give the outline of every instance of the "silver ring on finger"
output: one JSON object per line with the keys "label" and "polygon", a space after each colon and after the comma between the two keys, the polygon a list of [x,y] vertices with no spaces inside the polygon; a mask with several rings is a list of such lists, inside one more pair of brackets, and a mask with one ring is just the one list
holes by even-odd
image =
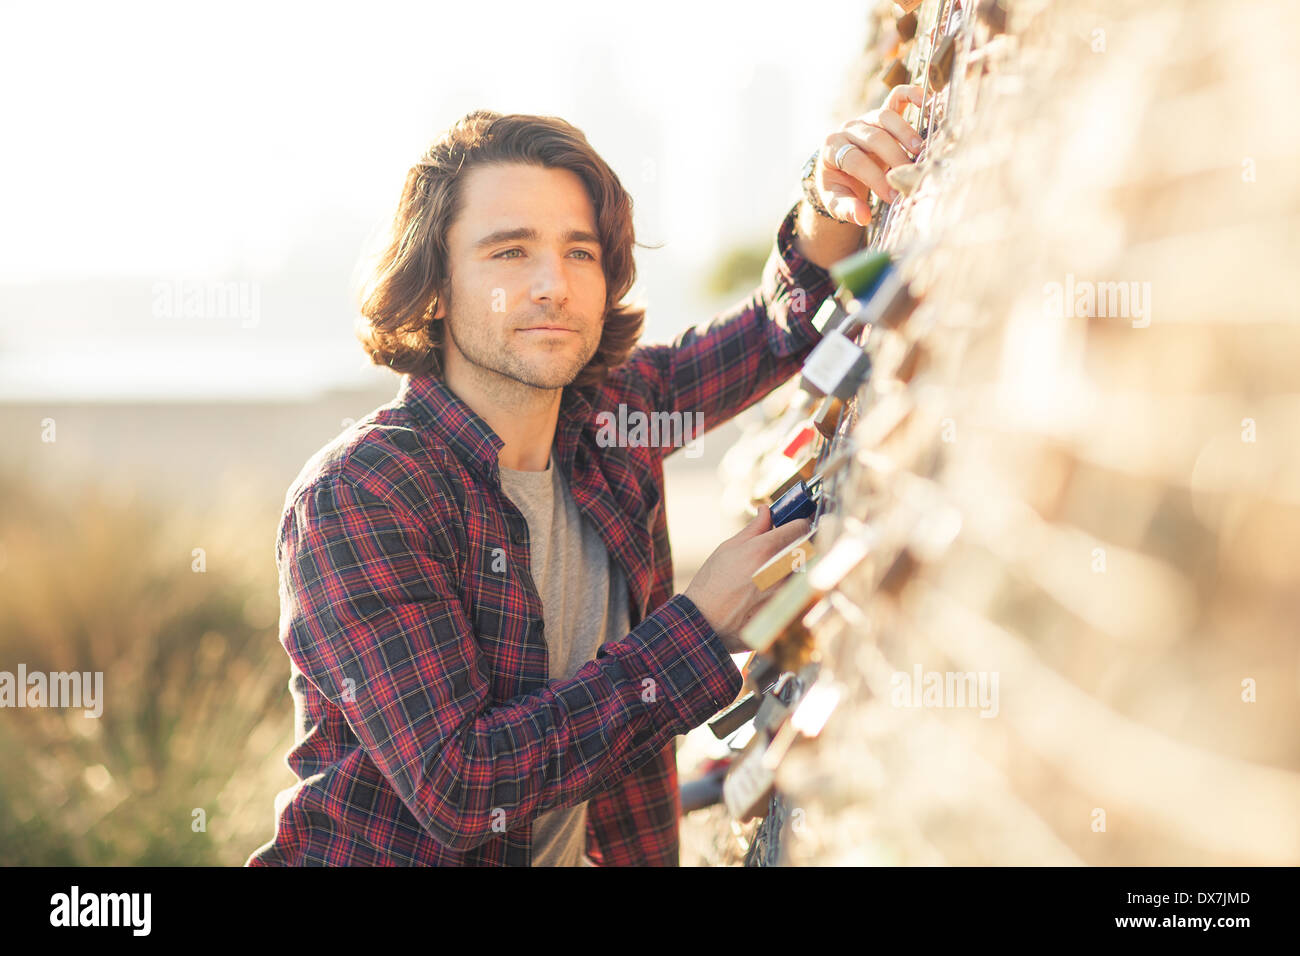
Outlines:
{"label": "silver ring on finger", "polygon": [[846,154],[857,147],[853,143],[848,143],[841,146],[834,155],[833,163],[836,169],[843,171],[842,161]]}

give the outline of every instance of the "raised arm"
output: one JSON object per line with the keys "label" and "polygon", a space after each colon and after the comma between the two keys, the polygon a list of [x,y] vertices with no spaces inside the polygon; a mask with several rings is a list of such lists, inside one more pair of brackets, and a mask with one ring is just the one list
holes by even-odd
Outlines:
{"label": "raised arm", "polygon": [[[798,203],[787,214],[778,229],[776,240],[764,267],[760,284],[751,296],[703,324],[683,331],[671,344],[645,344],[636,349],[625,364],[612,371],[611,380],[640,399],[651,413],[703,413],[703,430],[707,432],[750,406],[800,370],[805,357],[821,337],[810,319],[835,286],[827,271],[809,261],[796,249],[795,230]],[[665,444],[660,450],[665,455],[675,449]]]}

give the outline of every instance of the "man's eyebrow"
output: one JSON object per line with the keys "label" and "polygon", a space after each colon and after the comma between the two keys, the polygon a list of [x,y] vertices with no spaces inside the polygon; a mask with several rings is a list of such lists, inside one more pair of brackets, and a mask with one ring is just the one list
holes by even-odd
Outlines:
{"label": "man's eyebrow", "polygon": [[[497,230],[481,238],[474,243],[473,248],[479,250],[504,242],[517,241],[540,241],[540,235],[537,230],[530,227],[518,227],[514,228]],[[573,229],[564,234],[562,238],[565,243],[578,242],[586,242],[600,245],[600,240],[598,236],[588,231],[579,229]]]}

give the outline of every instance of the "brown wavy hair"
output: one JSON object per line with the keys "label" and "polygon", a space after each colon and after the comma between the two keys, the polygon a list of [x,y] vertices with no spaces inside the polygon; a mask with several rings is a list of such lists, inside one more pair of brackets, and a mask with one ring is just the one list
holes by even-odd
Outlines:
{"label": "brown wavy hair", "polygon": [[461,180],[470,169],[485,164],[523,163],[570,170],[580,177],[593,201],[607,291],[603,334],[594,356],[573,381],[576,387],[602,383],[609,370],[625,362],[644,329],[644,308],[620,303],[635,281],[632,200],[614,172],[596,152],[579,129],[556,117],[474,110],[459,120],[429,148],[407,174],[391,232],[362,291],[358,337],[374,362],[401,373],[442,375],[443,321],[431,319],[441,295],[450,309],[448,231],[463,207]]}

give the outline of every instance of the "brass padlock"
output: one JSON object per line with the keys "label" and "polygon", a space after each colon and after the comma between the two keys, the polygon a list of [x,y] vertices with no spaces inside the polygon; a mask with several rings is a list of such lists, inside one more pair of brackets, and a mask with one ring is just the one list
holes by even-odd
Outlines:
{"label": "brass padlock", "polygon": [[891,89],[895,87],[909,83],[911,79],[911,74],[900,58],[895,58],[889,64],[881,75],[881,79],[887,88]]}
{"label": "brass padlock", "polygon": [[917,16],[915,12],[910,12],[896,20],[896,28],[901,41],[907,42],[913,39],[916,35],[918,24]]}
{"label": "brass padlock", "polygon": [[781,582],[792,573],[801,572],[816,554],[816,548],[812,541],[817,529],[815,529],[797,539],[768,561],[753,574],[751,579],[758,590],[763,591]]}
{"label": "brass padlock", "polygon": [[930,59],[928,69],[928,76],[931,87],[936,91],[940,91],[944,89],[951,77],[955,53],[955,34],[950,33],[944,37]]}
{"label": "brass padlock", "polygon": [[828,440],[833,438],[841,418],[844,406],[844,401],[836,396],[831,395],[824,397],[813,418],[814,423],[819,433]]}

